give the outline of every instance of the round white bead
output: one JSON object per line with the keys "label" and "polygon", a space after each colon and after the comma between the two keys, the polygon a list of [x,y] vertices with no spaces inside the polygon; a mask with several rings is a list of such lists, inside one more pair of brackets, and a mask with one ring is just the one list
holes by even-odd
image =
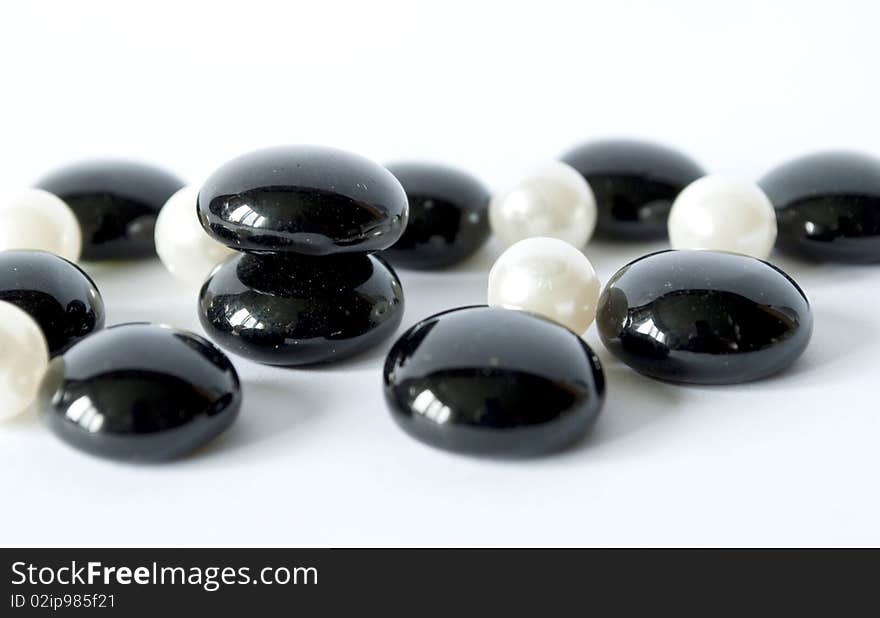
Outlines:
{"label": "round white bead", "polygon": [[777,226],[775,211],[769,199],[757,185],[716,175],[709,175],[694,181],[681,192],[673,204],[668,221],[668,228],[671,245],[676,249],[707,249],[733,252],[764,259],[768,257],[776,240]]}
{"label": "round white bead", "polygon": [[155,239],[156,251],[167,270],[180,280],[201,286],[214,268],[235,252],[207,235],[198,220],[196,205],[198,190],[194,187],[183,187],[169,198],[160,211],[155,226]]}
{"label": "round white bead", "polygon": [[47,343],[40,327],[29,314],[10,303],[0,301],[0,380],[0,420],[12,417],[26,410],[35,399],[39,385],[49,364],[49,355]]}
{"label": "round white bead", "polygon": [[560,239],[579,249],[583,247],[592,235],[596,224],[597,211],[595,197],[588,183],[575,169],[561,162],[550,162],[534,170],[523,178],[512,188],[492,197],[489,207],[489,219],[493,232],[506,247],[522,239],[534,237],[548,237]]}
{"label": "round white bead", "polygon": [[19,249],[28,249],[41,250],[53,253],[73,262],[79,259],[81,250],[82,238],[80,226],[73,212],[65,202],[53,194],[40,189],[31,188],[20,192],[11,198],[0,201],[0,250]]}
{"label": "round white bead", "polygon": [[568,243],[555,238],[537,237],[523,240],[510,247],[496,261],[489,274],[488,291],[488,304],[492,306],[533,312],[559,323],[578,334],[584,333],[595,318],[600,290],[599,280],[591,263],[583,253]]}

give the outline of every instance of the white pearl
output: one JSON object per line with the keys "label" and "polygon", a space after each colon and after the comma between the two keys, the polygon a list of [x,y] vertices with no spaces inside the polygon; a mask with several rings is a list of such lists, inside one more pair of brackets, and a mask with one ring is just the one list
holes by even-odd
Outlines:
{"label": "white pearl", "polygon": [[489,219],[493,232],[506,247],[522,239],[534,237],[548,237],[560,239],[579,249],[585,245],[592,235],[596,224],[597,210],[595,197],[588,183],[575,169],[561,162],[550,162],[534,170],[523,178],[512,188],[492,197],[489,207]]}
{"label": "white pearl", "polygon": [[578,334],[584,333],[595,318],[600,290],[599,280],[591,263],[583,253],[568,243],[555,238],[537,237],[523,240],[508,248],[497,260],[489,273],[488,292],[488,302],[490,306],[529,311],[543,316],[561,324]]}
{"label": "white pearl", "polygon": [[197,285],[203,284],[214,268],[235,252],[210,237],[203,229],[198,219],[196,206],[198,191],[195,187],[183,187],[170,197],[159,212],[155,227],[155,242],[157,254],[169,272],[182,281]]}
{"label": "white pearl", "polygon": [[672,207],[668,221],[668,228],[671,245],[676,249],[707,249],[733,252],[764,259],[768,257],[774,245],[777,234],[777,224],[775,211],[769,199],[757,185],[711,174],[699,179],[689,185],[679,194]]}
{"label": "white pearl", "polygon": [[0,420],[10,418],[26,410],[35,400],[39,385],[49,364],[48,346],[41,329],[37,323],[29,314],[10,303],[0,301]]}
{"label": "white pearl", "polygon": [[21,192],[11,198],[0,201],[0,250],[19,249],[30,249],[47,251],[60,256],[75,263],[80,257],[82,238],[80,226],[73,212],[65,202],[53,194],[43,190],[31,188]]}

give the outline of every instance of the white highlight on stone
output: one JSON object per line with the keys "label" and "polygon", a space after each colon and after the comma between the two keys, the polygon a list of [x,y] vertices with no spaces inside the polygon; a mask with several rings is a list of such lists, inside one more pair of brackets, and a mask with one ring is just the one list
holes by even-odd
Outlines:
{"label": "white highlight on stone", "polygon": [[196,210],[198,191],[195,187],[183,187],[170,197],[159,212],[155,227],[155,242],[157,254],[169,272],[182,281],[200,286],[208,277],[214,268],[235,252],[210,237],[204,230],[199,222]]}
{"label": "white highlight on stone", "polygon": [[49,362],[48,346],[41,329],[37,323],[29,314],[10,303],[0,301],[0,420],[8,419],[25,411],[34,401],[41,381],[47,369]]}
{"label": "white highlight on stone", "polygon": [[548,237],[560,239],[579,249],[583,248],[592,235],[596,225],[597,210],[595,197],[588,183],[575,169],[561,162],[550,162],[535,169],[522,178],[513,188],[493,196],[489,206],[489,219],[493,232],[506,247],[526,238],[537,237]]}
{"label": "white highlight on stone", "polygon": [[[555,238],[537,237],[519,241],[504,252],[494,264],[489,274],[488,289],[488,304],[492,306],[533,312],[563,325],[579,335],[584,333],[595,318],[600,290],[599,280],[590,261],[582,252],[566,242]],[[511,333],[511,337],[516,337],[516,333]]]}
{"label": "white highlight on stone", "polygon": [[717,175],[709,175],[694,181],[679,194],[672,207],[668,221],[668,228],[671,245],[676,249],[705,249],[725,251],[748,255],[761,259],[767,259],[774,245],[777,234],[777,223],[774,209],[769,199],[757,185]]}
{"label": "white highlight on stone", "polygon": [[0,201],[0,250],[19,249],[30,249],[51,252],[75,263],[80,257],[82,241],[81,229],[74,213],[65,202],[53,194],[40,189],[29,188]]}

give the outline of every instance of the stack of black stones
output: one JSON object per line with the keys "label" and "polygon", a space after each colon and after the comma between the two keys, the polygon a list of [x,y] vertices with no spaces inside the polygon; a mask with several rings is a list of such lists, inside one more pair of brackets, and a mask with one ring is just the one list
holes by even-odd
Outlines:
{"label": "stack of black stones", "polygon": [[265,364],[291,366],[333,361],[360,352],[391,336],[401,322],[404,306],[403,291],[394,270],[375,252],[388,248],[401,237],[408,219],[408,199],[399,181],[385,168],[359,156],[329,148],[309,146],[290,146],[265,149],[241,156],[220,167],[201,187],[197,205],[200,223],[213,238],[242,254],[225,261],[201,287],[198,317],[212,339],[226,350]]}

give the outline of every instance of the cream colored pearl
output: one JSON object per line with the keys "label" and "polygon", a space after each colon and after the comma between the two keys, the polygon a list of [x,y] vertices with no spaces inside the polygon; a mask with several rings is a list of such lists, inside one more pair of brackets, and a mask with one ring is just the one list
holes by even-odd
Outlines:
{"label": "cream colored pearl", "polygon": [[202,285],[214,268],[235,252],[212,238],[204,231],[198,220],[196,206],[198,192],[195,187],[184,187],[171,196],[160,211],[155,226],[155,239],[156,251],[167,270],[180,280],[196,285]]}
{"label": "cream colored pearl", "polygon": [[671,245],[676,249],[707,249],[733,252],[764,259],[768,257],[775,243],[777,232],[776,214],[771,202],[759,187],[751,183],[733,180],[722,176],[710,175],[694,181],[681,192],[673,204],[668,221],[668,228]]}
{"label": "cream colored pearl", "polygon": [[591,263],[583,253],[566,242],[555,238],[537,237],[520,241],[509,248],[497,259],[489,274],[488,291],[488,302],[490,306],[529,311],[543,316],[561,324],[578,334],[584,333],[595,318],[600,290],[599,280]]}
{"label": "cream colored pearl", "polygon": [[512,188],[493,197],[489,206],[489,219],[493,232],[506,247],[522,239],[534,237],[550,237],[562,240],[579,249],[583,247],[592,235],[596,224],[597,209],[594,194],[585,179],[573,168],[561,162],[550,162],[529,173]]}
{"label": "cream colored pearl", "polygon": [[75,263],[80,257],[82,238],[79,224],[73,212],[65,202],[53,194],[43,190],[31,188],[20,192],[9,199],[0,200],[0,250],[19,249],[30,249],[47,251],[60,256]]}
{"label": "cream colored pearl", "polygon": [[10,418],[25,411],[35,400],[39,385],[49,364],[48,346],[41,329],[37,323],[29,314],[10,303],[0,301],[0,360],[0,420]]}

